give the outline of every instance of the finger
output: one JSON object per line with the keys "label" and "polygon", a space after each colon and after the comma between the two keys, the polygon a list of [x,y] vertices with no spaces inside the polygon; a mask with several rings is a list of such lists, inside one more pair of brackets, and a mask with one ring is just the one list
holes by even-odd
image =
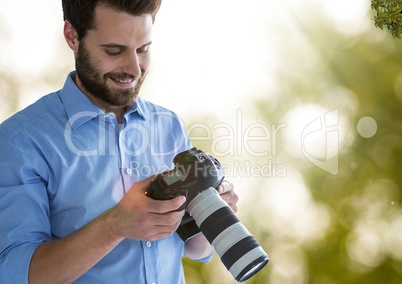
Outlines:
{"label": "finger", "polygon": [[176,211],[168,213],[163,215],[165,217],[164,220],[164,224],[162,225],[166,226],[173,227],[174,230],[177,229],[178,225],[180,224],[182,219],[184,215],[184,210],[180,211]]}
{"label": "finger", "polygon": [[154,200],[150,198],[149,199],[149,212],[153,213],[162,214],[169,212],[175,211],[181,207],[186,201],[186,198],[183,196],[179,196],[169,200]]}
{"label": "finger", "polygon": [[234,204],[228,206],[232,209],[233,213],[237,213],[238,211],[238,207]]}
{"label": "finger", "polygon": [[233,184],[230,182],[226,180],[224,180],[218,187],[217,189],[219,194],[223,194],[229,191],[232,191],[233,189]]}
{"label": "finger", "polygon": [[[158,222],[148,230],[147,229],[146,239],[150,241],[170,236],[171,235],[176,231],[180,224],[184,213],[184,211],[181,215],[180,212],[176,212],[172,213],[168,213],[168,214],[177,215],[177,216],[171,216],[166,218],[161,218],[159,217],[164,216],[166,217],[166,215],[159,215]],[[164,219],[165,223],[163,224],[159,224],[161,220],[162,219]],[[178,216],[179,216],[178,220],[177,217]]]}
{"label": "finger", "polygon": [[182,211],[174,211],[162,214],[155,213],[151,213],[148,216],[149,219],[147,220],[149,224],[152,224],[152,226],[172,226],[178,224],[176,223],[180,223],[184,215],[184,210]]}
{"label": "finger", "polygon": [[157,228],[159,227],[155,227],[155,232],[151,234],[146,237],[146,240],[151,241],[153,241],[171,236],[177,229],[177,227],[176,226],[168,227],[164,226],[164,227]]}

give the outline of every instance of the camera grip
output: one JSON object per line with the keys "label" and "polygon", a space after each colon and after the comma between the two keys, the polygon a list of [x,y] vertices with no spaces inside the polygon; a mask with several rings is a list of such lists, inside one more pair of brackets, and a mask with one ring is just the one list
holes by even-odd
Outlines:
{"label": "camera grip", "polygon": [[186,212],[182,219],[181,223],[176,231],[177,233],[184,242],[193,237],[197,235],[201,232],[194,219]]}

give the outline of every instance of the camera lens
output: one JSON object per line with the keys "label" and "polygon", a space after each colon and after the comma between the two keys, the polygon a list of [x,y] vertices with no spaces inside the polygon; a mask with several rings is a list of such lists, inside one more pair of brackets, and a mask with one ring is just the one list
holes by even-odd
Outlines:
{"label": "camera lens", "polygon": [[201,231],[212,245],[227,269],[238,282],[242,282],[250,278],[266,265],[269,260],[267,255],[257,241],[242,224],[226,203],[220,196],[214,188],[208,188],[195,196],[187,206],[187,210],[194,219]]}

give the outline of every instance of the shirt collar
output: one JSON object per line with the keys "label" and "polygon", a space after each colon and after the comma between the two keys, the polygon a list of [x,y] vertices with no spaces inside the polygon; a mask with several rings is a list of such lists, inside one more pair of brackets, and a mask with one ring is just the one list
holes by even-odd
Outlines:
{"label": "shirt collar", "polygon": [[126,113],[125,115],[127,119],[131,116],[133,115],[137,115],[143,119],[144,120],[146,120],[146,116],[143,110],[144,106],[143,105],[143,100],[139,97],[137,97],[135,102],[130,106],[127,108]]}
{"label": "shirt collar", "polygon": [[[60,92],[61,99],[65,107],[68,118],[72,129],[77,129],[82,125],[95,118],[105,113],[96,106],[76,85],[73,79],[77,72],[73,71],[68,75],[64,85]],[[131,116],[137,114],[146,121],[146,117],[141,107],[142,103],[136,101],[142,101],[137,98],[135,103],[128,107],[125,115],[126,117]]]}

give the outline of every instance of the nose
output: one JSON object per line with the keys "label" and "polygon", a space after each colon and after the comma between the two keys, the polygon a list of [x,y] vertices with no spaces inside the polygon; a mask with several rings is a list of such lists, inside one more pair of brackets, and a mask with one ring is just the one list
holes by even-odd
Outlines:
{"label": "nose", "polygon": [[130,52],[128,56],[127,57],[123,59],[125,61],[123,70],[125,73],[130,74],[136,77],[137,77],[141,76],[142,72],[141,71],[141,61],[137,53],[138,52]]}

